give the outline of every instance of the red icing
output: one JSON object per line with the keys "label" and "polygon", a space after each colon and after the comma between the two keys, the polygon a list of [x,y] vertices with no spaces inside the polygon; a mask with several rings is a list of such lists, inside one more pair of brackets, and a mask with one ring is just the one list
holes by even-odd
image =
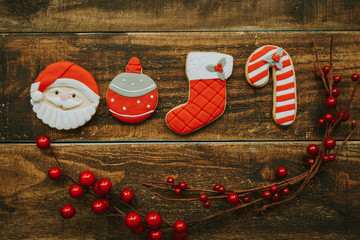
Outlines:
{"label": "red icing", "polygon": [[129,61],[129,62],[126,68],[126,72],[129,73],[136,73],[141,74],[141,70],[142,68],[141,63],[139,59],[135,57],[132,57]]}
{"label": "red icing", "polygon": [[[122,121],[130,123],[134,123],[142,121],[148,118],[152,113],[151,112],[144,115],[138,116],[135,115],[140,115],[155,109],[157,105],[158,97],[158,93],[157,88],[149,93],[139,97],[128,97],[120,95],[116,93],[110,89],[108,89],[107,96],[107,103],[110,110],[113,116]],[[131,115],[129,116],[120,116],[119,114],[124,115]],[[150,108],[146,107],[150,104]],[[115,101],[111,101],[112,98]],[[138,100],[141,103],[137,103]],[[124,110],[123,108],[127,108]],[[129,117],[131,116],[137,117]],[[153,98],[150,97],[153,96]]]}
{"label": "red icing", "polygon": [[222,64],[220,63],[218,63],[217,66],[218,68],[222,68]]}
{"label": "red icing", "polygon": [[274,54],[273,53],[272,58],[275,62],[279,62],[279,61],[281,57],[282,56]]}

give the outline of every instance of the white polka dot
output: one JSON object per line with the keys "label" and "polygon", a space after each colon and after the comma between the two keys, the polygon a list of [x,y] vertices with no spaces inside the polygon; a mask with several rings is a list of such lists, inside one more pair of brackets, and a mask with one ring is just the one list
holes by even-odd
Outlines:
{"label": "white polka dot", "polygon": [[125,80],[127,79],[122,79],[123,82],[127,81]]}
{"label": "white polka dot", "polygon": [[115,99],[111,98],[111,102],[114,102],[114,100]]}
{"label": "white polka dot", "polygon": [[131,85],[135,85],[135,83],[131,83]]}
{"label": "white polka dot", "polygon": [[151,94],[150,98],[154,98],[153,94],[152,96]]}
{"label": "white polka dot", "polygon": [[140,82],[143,82],[143,79],[140,79]]}
{"label": "white polka dot", "polygon": [[150,105],[147,105],[147,108],[150,108]]}
{"label": "white polka dot", "polygon": [[123,107],[123,110],[126,110],[126,107]]}
{"label": "white polka dot", "polygon": [[137,100],[138,105],[140,102],[140,100]]}

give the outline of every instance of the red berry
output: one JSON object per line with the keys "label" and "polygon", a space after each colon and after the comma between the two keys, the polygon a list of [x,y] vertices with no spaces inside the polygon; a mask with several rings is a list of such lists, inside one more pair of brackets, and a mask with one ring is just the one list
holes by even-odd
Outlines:
{"label": "red berry", "polygon": [[351,77],[352,81],[356,82],[357,81],[359,80],[359,75],[357,74],[353,74]]}
{"label": "red berry", "polygon": [[131,202],[134,198],[134,195],[133,191],[132,191],[129,189],[124,189],[121,193],[121,197],[122,201],[126,202],[127,203]]}
{"label": "red berry", "polygon": [[243,199],[243,202],[246,203],[250,202],[250,200],[249,196],[245,196]]}
{"label": "red berry", "polygon": [[325,74],[329,72],[330,70],[330,66],[327,65],[323,67],[323,71]]}
{"label": "red berry", "polygon": [[341,77],[339,75],[335,75],[333,78],[333,79],[335,83],[339,83],[341,81]]}
{"label": "red berry", "polygon": [[151,212],[148,214],[147,215],[145,219],[145,222],[148,227],[152,229],[158,229],[160,226],[162,222],[162,218],[160,214],[157,212]]}
{"label": "red berry", "polygon": [[311,144],[307,147],[307,151],[310,155],[314,155],[318,154],[318,147],[316,146],[317,145]]}
{"label": "red berry", "polygon": [[274,195],[273,193],[272,200],[272,201],[276,202],[280,200],[281,196],[279,193],[275,193]]}
{"label": "red berry", "polygon": [[129,212],[125,217],[125,224],[128,228],[133,229],[139,227],[142,223],[141,217],[138,213],[134,212]]}
{"label": "red berry", "polygon": [[176,221],[174,225],[174,231],[177,233],[181,233],[185,232],[187,228],[187,224],[184,221],[180,220],[178,221]]}
{"label": "red berry", "polygon": [[214,68],[215,71],[218,71],[219,69],[218,65],[217,67],[216,65]]}
{"label": "red berry", "polygon": [[219,68],[218,70],[221,74],[223,72],[223,68]]}
{"label": "red berry", "polygon": [[239,201],[239,196],[235,193],[230,193],[227,198],[227,201],[232,204],[233,204]]}
{"label": "red berry", "polygon": [[170,177],[167,178],[167,183],[173,184],[174,182],[174,178]]}
{"label": "red berry", "polygon": [[97,181],[96,181],[94,185],[94,190],[97,195],[101,197],[106,197],[109,193],[111,189],[112,185],[110,181],[111,180],[106,179],[102,179]]}
{"label": "red berry", "polygon": [[313,165],[315,162],[316,161],[312,158],[308,158],[307,162],[309,165]]}
{"label": "red berry", "polygon": [[335,87],[332,89],[332,96],[334,97],[338,97],[339,95],[339,89]]}
{"label": "red berry", "polygon": [[109,210],[110,206],[110,204],[108,200],[104,198],[99,200],[103,201],[104,204],[106,209],[105,211]]}
{"label": "red berry", "polygon": [[219,184],[215,184],[213,188],[215,191],[218,191],[221,185]]}
{"label": "red berry", "polygon": [[328,74],[325,74],[325,79],[328,80]]}
{"label": "red berry", "polygon": [[187,231],[184,232],[180,234],[175,232],[173,232],[173,235],[174,239],[178,240],[182,240],[186,239],[188,235]]}
{"label": "red berry", "polygon": [[201,194],[199,195],[199,199],[201,202],[205,202],[208,198],[209,197],[205,194]]}
{"label": "red berry", "polygon": [[270,191],[266,190],[264,192],[263,190],[262,197],[265,199],[270,199],[271,197],[272,196]]}
{"label": "red berry", "polygon": [[176,187],[174,191],[176,195],[180,195],[182,192],[182,190],[181,189],[177,187],[177,189]]}
{"label": "red berry", "polygon": [[180,182],[179,185],[180,188],[184,190],[185,189],[187,188],[187,183],[185,182]]}
{"label": "red berry", "polygon": [[152,230],[154,231],[149,231],[147,235],[147,239],[150,240],[161,240],[162,238],[162,232],[159,230],[154,230],[156,231]]}
{"label": "red berry", "polygon": [[324,118],[319,118],[318,123],[320,126],[325,125],[326,121]]}
{"label": "red berry", "polygon": [[207,208],[211,207],[211,202],[208,200],[204,202],[203,205],[206,209]]}
{"label": "red berry", "polygon": [[222,64],[220,63],[219,63],[216,65],[220,68],[222,68]]}
{"label": "red berry", "polygon": [[329,159],[328,155],[323,155],[322,158],[323,163],[324,162],[328,162],[329,160]]}
{"label": "red berry", "polygon": [[94,174],[90,171],[85,171],[81,173],[79,177],[79,181],[83,186],[88,187],[94,184],[95,180],[95,178]]}
{"label": "red berry", "polygon": [[273,193],[278,191],[278,187],[276,185],[272,185],[270,188],[270,191],[273,192]]}
{"label": "red berry", "polygon": [[326,106],[329,108],[335,108],[337,105],[337,101],[335,97],[328,97],[326,100]]}
{"label": "red berry", "polygon": [[334,161],[335,159],[335,155],[334,154],[330,154],[329,156],[328,154],[328,160],[330,161]]}
{"label": "red berry", "polygon": [[287,175],[287,169],[284,167],[280,167],[277,169],[277,173],[278,177],[283,178],[285,178]]}
{"label": "red berry", "polygon": [[142,223],[141,225],[135,228],[131,229],[132,232],[136,235],[140,235],[144,232],[145,228],[144,230],[144,226]]}
{"label": "red berry", "polygon": [[82,197],[83,189],[80,185],[76,184],[75,184],[71,186],[69,190],[69,193],[71,197],[75,198],[79,198],[81,195]]}
{"label": "red berry", "polygon": [[331,122],[333,121],[333,117],[332,114],[328,113],[327,114],[326,113],[324,117],[326,121]]}
{"label": "red berry", "polygon": [[97,200],[93,202],[92,207],[93,212],[97,214],[101,214],[105,212],[107,208],[104,202],[105,201],[99,200]]}
{"label": "red berry", "polygon": [[[345,122],[346,121],[349,119],[349,114],[347,111],[341,121]],[[343,110],[342,110],[338,112],[337,117],[338,118],[339,118],[343,115],[345,111]]]}
{"label": "red berry", "polygon": [[46,136],[41,136],[37,139],[36,144],[39,149],[46,149],[50,147],[51,143],[50,138]]}
{"label": "red berry", "polygon": [[224,186],[220,186],[218,190],[218,192],[222,194],[226,192],[226,188]]}
{"label": "red berry", "polygon": [[48,174],[49,178],[53,180],[57,180],[60,179],[60,178],[62,174],[62,172],[60,168],[56,167],[53,167],[49,169]]}
{"label": "red berry", "polygon": [[75,214],[76,212],[73,206],[71,205],[66,205],[62,207],[60,212],[63,218],[68,219],[72,218]]}
{"label": "red berry", "polygon": [[290,192],[289,188],[286,187],[282,189],[282,194],[284,195],[288,195]]}
{"label": "red berry", "polygon": [[336,141],[332,138],[327,138],[324,140],[324,144],[327,149],[333,149],[336,145]]}
{"label": "red berry", "polygon": [[[240,213],[241,213],[246,209],[244,208],[238,208],[240,209],[235,210],[235,212]],[[239,202],[236,202],[234,205],[235,207],[238,206],[243,205]]]}

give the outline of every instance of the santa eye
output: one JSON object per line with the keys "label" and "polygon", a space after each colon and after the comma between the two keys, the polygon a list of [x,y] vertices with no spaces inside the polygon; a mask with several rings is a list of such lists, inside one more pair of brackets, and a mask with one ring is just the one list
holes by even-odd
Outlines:
{"label": "santa eye", "polygon": [[59,91],[55,91],[55,95],[58,95],[59,93]]}
{"label": "santa eye", "polygon": [[76,94],[72,94],[72,98],[75,98],[76,96]]}

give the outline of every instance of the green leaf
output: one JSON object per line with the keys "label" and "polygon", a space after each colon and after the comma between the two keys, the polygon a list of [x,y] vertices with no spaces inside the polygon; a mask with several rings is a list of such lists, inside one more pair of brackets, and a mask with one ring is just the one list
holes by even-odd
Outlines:
{"label": "green leaf", "polygon": [[275,63],[276,67],[280,70],[284,69],[283,68],[283,66],[282,61],[278,61],[280,62]]}
{"label": "green leaf", "polygon": [[207,65],[206,68],[209,72],[215,72],[215,69],[214,69],[216,65],[209,64],[211,65]]}
{"label": "green leaf", "polygon": [[225,74],[223,71],[222,73],[218,72],[217,76],[218,74],[218,76],[221,80],[225,80]]}
{"label": "green leaf", "polygon": [[278,55],[280,55],[282,58],[283,54],[283,49],[282,48],[278,48],[275,54]]}
{"label": "green leaf", "polygon": [[226,58],[221,58],[218,63],[221,63],[222,64],[222,68],[224,68],[226,64]]}
{"label": "green leaf", "polygon": [[271,55],[267,56],[264,58],[264,61],[272,65],[276,64],[275,63],[275,61],[273,60]]}

